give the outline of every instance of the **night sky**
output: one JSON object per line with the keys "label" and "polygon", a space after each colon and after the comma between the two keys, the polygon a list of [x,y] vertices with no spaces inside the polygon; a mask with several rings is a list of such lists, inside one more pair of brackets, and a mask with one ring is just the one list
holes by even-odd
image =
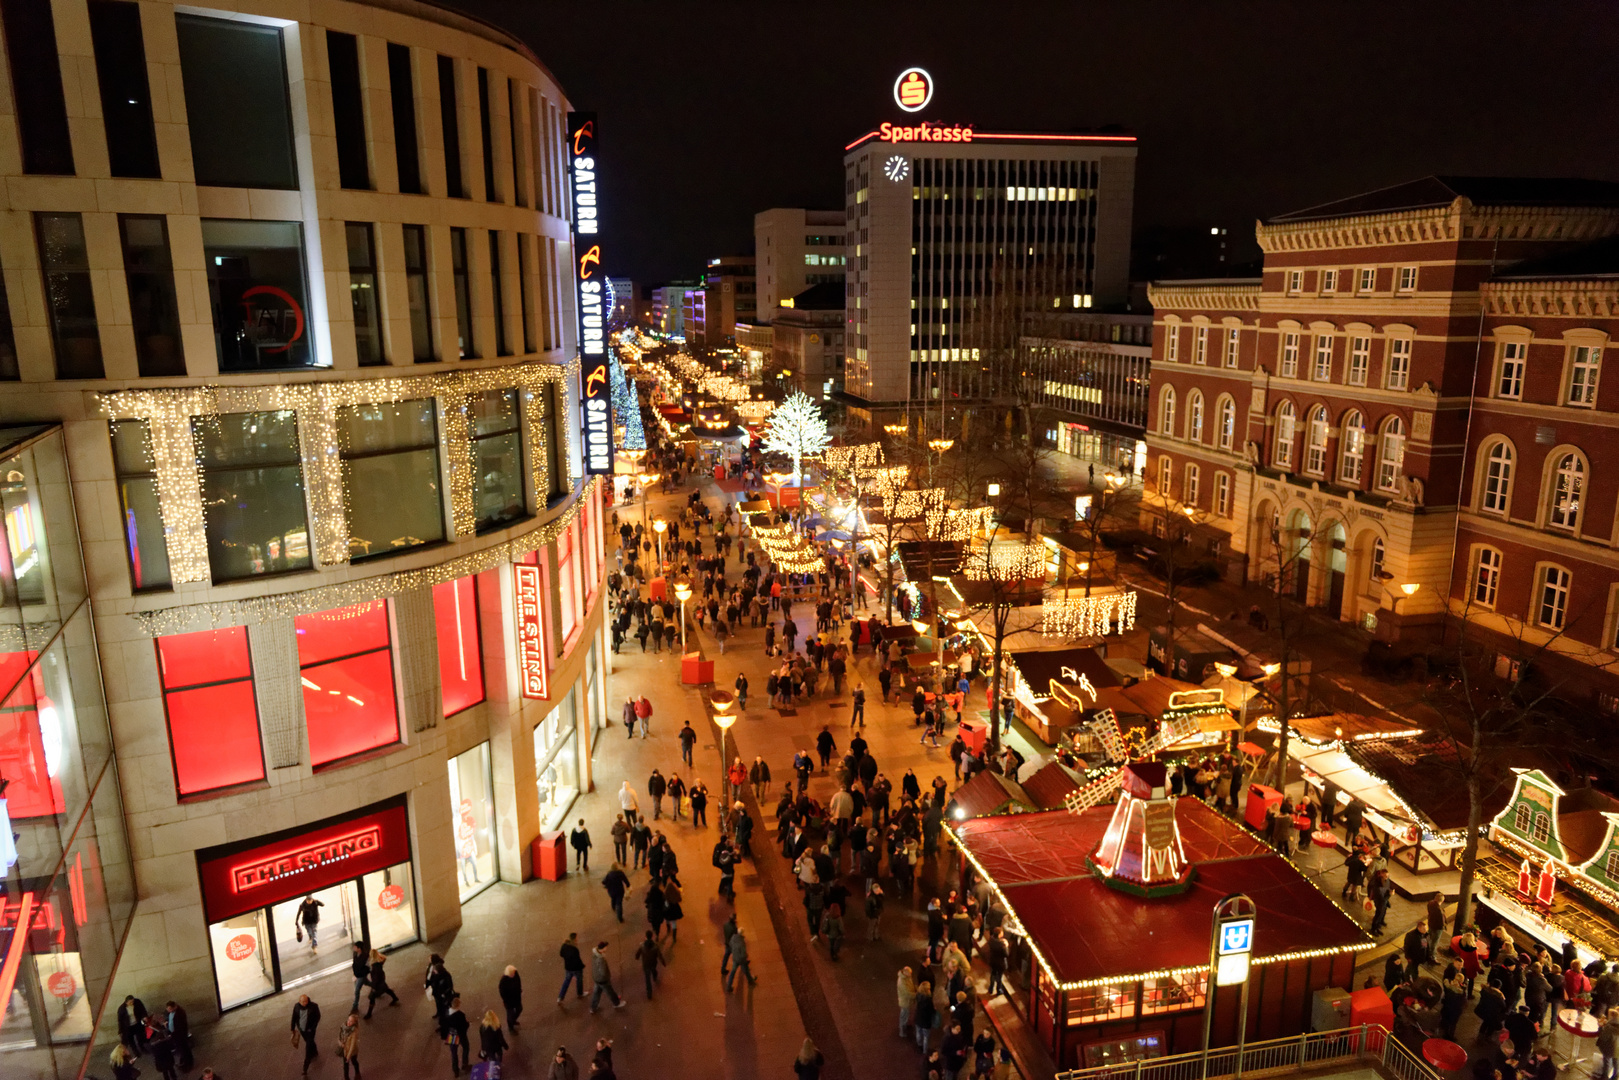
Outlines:
{"label": "night sky", "polygon": [[1619,88],[1611,52],[1619,36],[1619,5],[1603,2],[1243,3],[1209,0],[1203,3],[831,2],[516,2],[461,0],[454,5],[524,37],[577,106],[600,113],[604,229],[612,271],[645,283],[697,275],[710,256],[751,252],[753,214],[776,205],[841,209],[841,147],[883,121],[903,118],[891,99],[893,79],[908,65],[923,65],[936,79],[935,99],[921,118],[996,130],[1066,131],[1117,125],[1140,136],[1134,226],[1228,226],[1251,240],[1254,219],[1432,173],[1580,176],[1619,180]]}

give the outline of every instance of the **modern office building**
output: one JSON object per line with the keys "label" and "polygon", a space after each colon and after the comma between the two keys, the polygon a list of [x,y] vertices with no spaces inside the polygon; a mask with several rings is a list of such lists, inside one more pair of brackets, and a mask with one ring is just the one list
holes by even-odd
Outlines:
{"label": "modern office building", "polygon": [[997,394],[1015,363],[1027,311],[1080,310],[1123,303],[1127,295],[1136,138],[1121,134],[1000,134],[926,123],[915,126],[884,125],[851,143],[845,153],[847,288],[844,391],[854,420],[871,424],[874,410],[932,407],[961,413]]}
{"label": "modern office building", "polygon": [[753,256],[724,256],[709,261],[701,289],[689,294],[690,305],[686,313],[687,340],[699,346],[712,349],[735,344],[735,327],[738,322],[753,324],[756,318],[756,294],[755,261]]}
{"label": "modern office building", "polygon": [[[62,997],[72,936],[31,934],[0,1039],[0,1055],[36,1053],[42,1075],[78,1075],[92,1026],[107,1040],[115,999],[125,991],[183,1001],[194,1022],[347,965],[353,940],[385,948],[458,926],[463,902],[490,883],[528,878],[531,843],[591,781],[590,748],[604,716],[602,500],[580,471],[564,147],[567,98],[522,42],[482,22],[412,0],[206,7],[74,0],[6,0],[2,20],[10,79],[0,91],[0,168],[10,197],[0,216],[0,423],[41,432],[2,453],[34,457],[6,473],[7,591],[21,604],[0,738],[0,770],[41,830],[22,877],[0,878],[7,906],[23,895],[128,934],[108,996],[113,943],[80,960],[82,995]],[[91,893],[92,854],[65,845],[88,800],[104,850]],[[294,910],[308,892],[325,903],[319,947],[297,940]],[[133,921],[115,903],[127,857],[133,872]],[[111,849],[120,793],[130,853]],[[76,603],[70,583],[82,558],[89,600]],[[107,717],[98,719],[97,658]],[[46,826],[64,837],[52,856]]]}
{"label": "modern office building", "polygon": [[845,268],[844,237],[845,218],[843,212],[787,208],[775,208],[755,214],[755,255],[757,266],[757,321],[763,324],[772,323],[783,300],[794,297],[810,286],[827,283],[843,284]]}
{"label": "modern office building", "polygon": [[764,372],[766,384],[800,390],[818,402],[823,401],[836,392],[844,365],[844,285],[840,276],[837,281],[816,284],[786,299],[777,310],[774,322],[771,361]]}
{"label": "modern office building", "polygon": [[1272,581],[1303,602],[1389,637],[1471,605],[1481,621],[1532,640],[1558,635],[1557,654],[1583,654],[1594,671],[1613,645],[1619,564],[1609,558],[1619,488],[1591,473],[1590,460],[1608,434],[1601,417],[1613,407],[1597,380],[1602,349],[1615,328],[1611,244],[1577,251],[1578,246],[1619,232],[1619,184],[1579,180],[1431,177],[1269,219],[1256,227],[1265,258],[1261,278],[1157,282],[1150,291],[1155,314],[1146,480],[1149,524],[1189,512],[1203,543],[1249,579]]}
{"label": "modern office building", "polygon": [[673,282],[652,289],[652,306],[650,318],[652,329],[659,333],[676,337],[684,337],[686,330],[685,315],[690,306],[690,293],[701,288],[701,281]]}
{"label": "modern office building", "polygon": [[1152,318],[1149,314],[1082,312],[1053,312],[1033,317],[1026,328],[1035,332],[1024,339],[1026,385],[1032,401],[1042,410],[1045,442],[1061,453],[1107,469],[1134,475],[1145,465],[1145,443],[1151,363]]}

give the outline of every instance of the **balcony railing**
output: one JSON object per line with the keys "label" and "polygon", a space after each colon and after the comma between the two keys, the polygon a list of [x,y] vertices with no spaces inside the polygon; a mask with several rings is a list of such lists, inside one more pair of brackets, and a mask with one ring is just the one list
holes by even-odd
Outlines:
{"label": "balcony railing", "polygon": [[1441,1080],[1437,1073],[1379,1025],[1364,1026],[1247,1043],[1240,1052],[1233,1046],[1105,1066],[1059,1072],[1054,1080],[1201,1080],[1205,1077],[1273,1076],[1308,1070],[1314,1072],[1340,1064],[1381,1063],[1385,1074],[1397,1080]]}

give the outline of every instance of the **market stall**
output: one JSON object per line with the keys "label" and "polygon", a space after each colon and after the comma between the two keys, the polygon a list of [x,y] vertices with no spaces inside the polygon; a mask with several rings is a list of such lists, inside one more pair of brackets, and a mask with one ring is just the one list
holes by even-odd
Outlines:
{"label": "market stall", "polygon": [[[1007,654],[1007,686],[1002,693],[1010,693],[1015,703],[1016,713],[1039,739],[1053,746],[1061,742],[1066,730],[1081,723],[1084,711],[1095,708],[1098,690],[1120,687],[1124,682],[1106,662],[1104,652],[1099,648],[1065,648],[1050,650],[1027,650]],[[1075,745],[1078,753],[1097,750],[1087,742],[1084,746]]]}

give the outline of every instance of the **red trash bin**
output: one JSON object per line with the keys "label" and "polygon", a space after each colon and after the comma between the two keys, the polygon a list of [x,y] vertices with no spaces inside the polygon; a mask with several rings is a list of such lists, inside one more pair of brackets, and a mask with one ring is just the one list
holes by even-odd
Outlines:
{"label": "red trash bin", "polygon": [[1255,829],[1264,831],[1267,813],[1272,808],[1280,805],[1284,798],[1280,791],[1254,782],[1248,786],[1248,796],[1244,814],[1244,821]]}
{"label": "red trash bin", "polygon": [[567,874],[567,861],[566,838],[562,831],[542,832],[530,845],[534,877],[554,882],[561,879]]}
{"label": "red trash bin", "polygon": [[959,732],[965,745],[975,756],[982,757],[986,738],[986,731],[983,725],[964,718],[959,726]]}

